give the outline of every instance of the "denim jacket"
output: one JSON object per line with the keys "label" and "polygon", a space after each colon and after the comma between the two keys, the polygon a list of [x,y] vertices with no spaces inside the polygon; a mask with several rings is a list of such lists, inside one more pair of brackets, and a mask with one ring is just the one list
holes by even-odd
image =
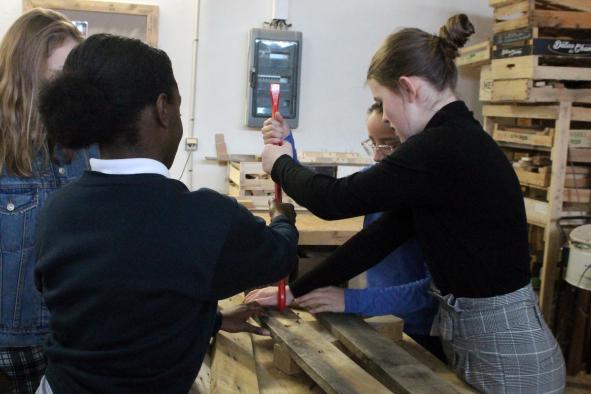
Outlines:
{"label": "denim jacket", "polygon": [[[89,169],[89,158],[98,156],[98,149],[92,146],[90,149],[77,151],[69,164],[52,164],[45,166],[41,156],[35,160],[33,177],[8,176],[4,169],[0,179],[0,347],[16,347],[41,345],[48,330],[48,312],[42,300],[42,296],[35,287],[34,282],[35,254],[35,238],[37,218],[49,195],[55,190],[79,177],[85,169]],[[62,158],[61,152],[57,151],[56,158]]]}

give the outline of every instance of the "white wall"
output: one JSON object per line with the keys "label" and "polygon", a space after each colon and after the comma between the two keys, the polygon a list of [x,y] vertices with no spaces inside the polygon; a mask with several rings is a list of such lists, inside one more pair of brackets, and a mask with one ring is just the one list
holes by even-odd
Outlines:
{"label": "white wall", "polygon": [[[365,84],[365,74],[372,54],[387,34],[399,27],[418,27],[430,32],[436,32],[449,16],[462,11],[471,18],[478,32],[473,43],[489,36],[492,11],[486,0],[457,0],[445,2],[438,0],[291,0],[289,6],[289,20],[293,25],[292,29],[304,32],[300,109],[300,125],[294,134],[299,148],[305,150],[360,151],[360,143],[365,134],[365,110],[371,103],[371,95]],[[224,133],[229,153],[260,153],[261,134],[243,126],[245,106],[248,30],[254,27],[261,27],[263,21],[269,20],[271,15],[271,0],[201,0],[201,14],[197,88],[197,122],[196,133],[200,140],[200,150],[195,161],[194,186],[208,186],[224,192],[224,168],[203,160],[205,156],[215,156],[214,133]],[[477,74],[473,73],[459,83],[459,92],[471,105],[477,103]],[[481,110],[474,107],[476,114]]]}
{"label": "white wall", "polygon": [[[358,151],[365,132],[365,110],[372,100],[364,79],[371,55],[388,33],[399,27],[418,27],[430,32],[436,32],[449,16],[459,12],[467,13],[475,25],[477,33],[472,42],[477,42],[489,36],[492,13],[487,0],[457,0],[445,2],[438,0],[291,0],[289,4],[289,22],[293,24],[292,30],[302,31],[304,39],[300,105],[300,125],[295,134],[299,150]],[[245,105],[248,32],[271,18],[271,0],[200,0],[199,47],[197,69],[196,125],[194,132],[199,139],[199,151],[193,157],[194,170],[192,177],[194,188],[205,186],[224,192],[226,168],[204,160],[205,156],[215,156],[214,133],[225,133],[229,153],[260,153],[261,137],[257,130],[248,129],[243,124]],[[182,109],[185,134],[189,133],[190,104],[194,15],[197,11],[199,0],[127,0],[131,2],[157,4],[160,8],[160,45],[171,57],[183,100]],[[477,101],[478,88],[477,73],[464,74],[457,90],[478,115],[480,111]],[[0,36],[21,12],[21,0],[0,0]],[[174,177],[179,177],[187,156],[182,142],[171,172]],[[190,173],[185,172],[182,180],[189,184]]]}

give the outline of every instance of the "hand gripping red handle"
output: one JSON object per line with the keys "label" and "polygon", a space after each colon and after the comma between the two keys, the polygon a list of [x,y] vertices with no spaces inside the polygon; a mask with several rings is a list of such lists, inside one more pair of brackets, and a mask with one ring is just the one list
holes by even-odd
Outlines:
{"label": "hand gripping red handle", "polygon": [[[272,117],[275,118],[276,114],[279,110],[280,84],[272,83],[270,86],[270,92],[272,103]],[[286,283],[285,279],[281,279],[278,284],[278,308],[281,313],[284,310],[286,305]],[[279,184],[275,183],[275,193],[274,200],[279,203],[282,202],[282,192],[281,188]]]}

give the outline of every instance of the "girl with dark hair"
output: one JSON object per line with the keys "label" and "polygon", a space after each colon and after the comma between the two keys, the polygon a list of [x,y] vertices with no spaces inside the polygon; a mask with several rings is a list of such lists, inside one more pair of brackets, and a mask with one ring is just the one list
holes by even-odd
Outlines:
{"label": "girl with dark hair", "polygon": [[[384,215],[347,242],[317,268],[290,284],[287,301],[296,300],[314,289],[342,283],[377,263],[393,249],[413,236],[418,238],[436,287],[434,293],[440,305],[433,329],[440,335],[451,366],[461,378],[482,392],[558,393],[564,391],[565,379],[564,361],[559,346],[542,318],[530,281],[526,217],[520,187],[514,171],[502,152],[454,92],[458,74],[453,59],[475,29],[464,14],[451,17],[437,36],[415,29],[404,29],[389,36],[374,55],[367,74],[367,81],[376,101],[383,104],[383,119],[392,125],[403,142],[399,148],[370,169],[339,179],[315,174],[291,160],[289,143],[282,146],[264,145],[263,166],[292,198],[324,219],[337,219],[384,211]],[[253,292],[249,299],[268,305],[276,303],[275,289],[267,288]]]}
{"label": "girl with dark hair", "polygon": [[41,346],[48,331],[48,313],[41,296],[34,285],[34,273],[35,258],[33,250],[36,241],[35,232],[39,212],[52,192],[75,179],[88,167],[88,158],[99,155],[96,149],[67,152],[53,144],[48,138],[39,118],[37,95],[43,81],[51,77],[61,69],[67,55],[83,38],[70,21],[63,14],[43,9],[33,9],[19,17],[7,31],[0,44],[0,393],[34,393],[45,370],[46,363]]}
{"label": "girl with dark hair", "polygon": [[51,331],[45,348],[48,361],[47,371],[38,392],[75,393],[187,393],[196,377],[211,337],[220,329],[265,334],[264,330],[245,323],[248,318],[261,312],[260,307],[244,305],[216,315],[217,301],[250,287],[279,280],[291,270],[296,260],[297,235],[293,205],[278,205],[270,227],[232,199],[205,188],[191,193],[181,182],[168,178],[168,169],[172,165],[182,133],[179,107],[181,99],[167,53],[133,39],[101,34],[91,36],[68,56],[62,73],[45,87],[40,96],[40,112],[49,135],[65,147],[76,148],[99,144],[102,160],[90,160],[91,169],[77,181],[55,193],[40,216],[37,251],[36,282],[51,313],[50,324]]}

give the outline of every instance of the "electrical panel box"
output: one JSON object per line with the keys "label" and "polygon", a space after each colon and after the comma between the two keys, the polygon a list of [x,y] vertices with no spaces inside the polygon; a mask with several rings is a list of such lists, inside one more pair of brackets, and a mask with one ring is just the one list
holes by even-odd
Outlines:
{"label": "electrical panel box", "polygon": [[246,118],[247,126],[252,127],[261,127],[265,119],[271,117],[271,109],[270,84],[275,83],[280,84],[280,94],[279,111],[286,120],[290,128],[297,128],[298,122],[300,74],[301,68],[302,33],[293,31],[264,29],[252,29],[250,33],[249,62],[248,101]]}

